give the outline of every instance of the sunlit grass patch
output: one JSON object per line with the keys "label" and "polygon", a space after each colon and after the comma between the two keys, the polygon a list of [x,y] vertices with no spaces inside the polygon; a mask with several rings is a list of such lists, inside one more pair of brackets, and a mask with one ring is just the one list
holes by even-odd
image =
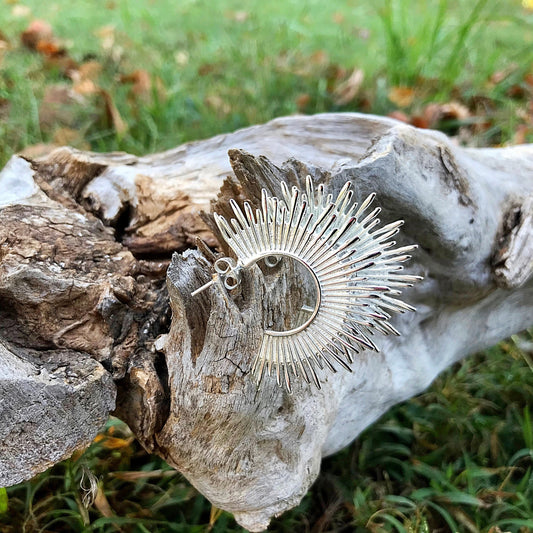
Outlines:
{"label": "sunlit grass patch", "polygon": [[[461,140],[473,144],[499,144],[511,141],[521,125],[519,140],[531,139],[527,102],[533,90],[529,76],[533,59],[533,13],[522,8],[519,1],[487,0],[451,2],[447,0],[381,1],[376,4],[307,1],[279,3],[251,2],[244,6],[235,0],[214,3],[201,0],[182,2],[129,2],[114,0],[95,7],[92,3],[24,2],[25,10],[10,2],[0,3],[0,19],[6,21],[0,39],[4,44],[0,68],[0,163],[12,153],[37,142],[63,142],[104,151],[118,149],[139,153],[155,151],[295,112],[360,111],[386,114],[399,109],[416,125],[439,127],[454,135],[461,127],[470,134]],[[97,61],[103,69],[95,84],[111,98],[124,125],[118,128],[109,118],[102,93],[79,93],[64,60],[51,59],[21,46],[20,35],[34,17],[49,23],[58,42],[65,48],[74,71],[90,61]],[[49,87],[62,82],[74,90],[71,117],[57,116],[57,122],[43,121],[43,100]],[[429,121],[424,107],[430,102],[461,101],[469,111],[469,117]],[[355,68],[363,76],[348,101],[338,98],[337,88],[348,81]],[[149,85],[139,92],[130,79],[138,71],[147,76]],[[398,90],[405,90],[411,97],[397,101]]]}

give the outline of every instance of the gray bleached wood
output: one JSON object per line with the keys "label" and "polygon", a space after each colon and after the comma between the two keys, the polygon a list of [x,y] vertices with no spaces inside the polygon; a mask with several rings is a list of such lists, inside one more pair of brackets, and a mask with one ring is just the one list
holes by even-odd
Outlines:
{"label": "gray bleached wood", "polygon": [[95,437],[99,428],[105,424],[109,412],[114,408],[116,391],[110,374],[95,360],[67,350],[36,354],[23,354],[20,349],[11,349],[0,342],[0,486],[9,486],[30,478],[69,456],[76,450],[83,450]]}
{"label": "gray bleached wood", "polygon": [[[22,172],[21,197],[0,211],[4,228],[17,221],[24,203],[26,226],[16,226],[19,232],[49,215],[70,239],[79,232],[83,236],[65,245],[56,233],[43,237],[42,247],[33,233],[29,248],[0,232],[0,300],[19,312],[0,319],[0,338],[11,342],[11,351],[21,359],[31,346],[27,328],[39,331],[35,348],[64,349],[102,361],[117,384],[117,414],[129,423],[143,445],[175,466],[216,505],[233,512],[240,523],[254,532],[266,527],[271,517],[297,504],[316,477],[322,457],[340,450],[392,405],[425,389],[442,369],[461,358],[533,323],[532,236],[533,146],[497,149],[461,149],[437,132],[417,130],[389,119],[355,114],[332,114],[307,117],[289,117],[142,158],[121,154],[93,154],[62,148],[31,164],[33,169]],[[192,299],[189,294],[209,279],[213,256],[205,246],[174,256],[167,275],[173,323],[168,331],[166,294],[161,282],[170,250],[191,248],[198,235],[216,245],[210,218],[199,213],[212,207],[224,215],[228,198],[256,200],[261,186],[279,194],[279,178],[301,187],[307,173],[335,194],[348,178],[353,181],[358,199],[376,191],[384,222],[405,218],[399,244],[416,242],[421,246],[407,270],[426,279],[404,295],[419,311],[395,317],[393,324],[402,332],[401,338],[374,337],[382,353],[362,353],[353,364],[353,373],[324,374],[322,391],[300,383],[290,397],[268,379],[258,393],[247,375],[266,320],[292,313],[298,291],[290,266],[280,266],[273,276],[254,266],[228,301],[213,288]],[[63,279],[88,284],[95,296],[78,295],[76,306],[57,323],[46,312],[51,303],[23,296],[25,279],[19,272],[28,272],[31,279],[53,282],[52,300],[64,301]],[[42,256],[41,248],[55,253],[56,280],[48,276],[50,265]],[[28,308],[46,322],[47,328],[23,319]],[[89,241],[94,243],[84,255],[71,250]],[[97,331],[94,347],[87,345],[90,331]],[[15,159],[12,168],[25,164]]]}

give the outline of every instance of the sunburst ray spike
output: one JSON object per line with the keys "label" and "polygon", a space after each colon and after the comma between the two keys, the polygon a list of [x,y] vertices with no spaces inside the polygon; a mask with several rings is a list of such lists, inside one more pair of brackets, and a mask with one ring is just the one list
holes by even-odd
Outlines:
{"label": "sunburst ray spike", "polygon": [[320,388],[319,374],[325,369],[335,372],[339,368],[349,369],[360,350],[380,351],[369,337],[376,331],[386,335],[399,333],[388,321],[392,313],[402,313],[416,309],[396,298],[402,289],[423,278],[402,273],[401,263],[409,259],[416,245],[394,248],[395,242],[390,240],[398,231],[403,221],[394,222],[380,228],[378,216],[381,209],[368,210],[375,197],[373,192],[359,206],[354,200],[350,181],[344,185],[336,198],[325,192],[323,185],[314,186],[311,177],[307,175],[305,192],[281,182],[282,198],[272,197],[263,188],[260,208],[255,210],[245,201],[243,211],[234,200],[229,201],[235,216],[228,222],[222,215],[214,214],[215,221],[223,237],[238,259],[222,258],[216,262],[213,280],[193,292],[193,296],[217,283],[224,290],[231,290],[240,283],[240,271],[264,259],[266,266],[274,266],[281,258],[289,258],[298,262],[307,270],[314,285],[316,294],[314,307],[302,309],[303,320],[297,327],[284,331],[265,329],[261,346],[252,363],[252,374],[258,386],[266,375],[291,392],[293,379],[301,379]]}

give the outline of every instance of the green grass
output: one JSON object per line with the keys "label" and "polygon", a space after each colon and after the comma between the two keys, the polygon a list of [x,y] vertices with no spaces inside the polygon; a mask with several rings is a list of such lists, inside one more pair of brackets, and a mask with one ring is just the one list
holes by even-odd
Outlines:
{"label": "green grass", "polygon": [[[272,522],[271,532],[335,531],[377,532],[387,531],[420,533],[434,531],[488,532],[497,525],[501,530],[520,533],[533,530],[533,376],[531,356],[511,340],[484,353],[469,357],[440,376],[427,392],[394,408],[358,438],[354,444],[340,453],[324,460],[320,477],[299,506]],[[148,455],[131,439],[128,428],[116,420],[110,420],[104,434],[83,455],[67,460],[29,482],[7,489],[10,510],[0,521],[1,533],[42,531],[67,532],[230,532],[243,531],[227,513],[214,514],[210,504],[189,485],[184,478],[159,459]],[[97,478],[100,489],[107,499],[112,515],[102,516],[102,506],[83,507],[82,476],[87,469]],[[533,330],[515,338],[520,345],[533,342]],[[211,517],[217,517],[210,530]]]}
{"label": "green grass", "polygon": [[[39,111],[44,91],[52,84],[72,85],[58,69],[19,45],[19,36],[31,17],[15,17],[13,2],[0,2],[0,18],[9,46],[1,65],[0,96],[4,111],[0,126],[0,163],[4,163],[12,153],[34,143],[52,141],[58,129],[68,127],[80,134],[74,142],[98,150],[121,149],[136,153],[161,150],[192,139],[202,138],[298,111],[309,113],[343,110],[387,113],[397,108],[387,97],[390,87],[407,85],[416,89],[416,97],[405,111],[417,114],[427,102],[461,100],[477,114],[480,99],[491,103],[483,114],[491,126],[474,140],[480,145],[510,141],[517,123],[516,111],[526,107],[529,87],[520,98],[508,96],[508,84],[520,85],[533,60],[533,15],[520,8],[518,0],[458,0],[354,2],[292,1],[281,3],[194,0],[179,3],[168,0],[133,2],[118,0],[68,3],[64,0],[53,3],[29,1],[23,4],[31,8],[32,16],[49,21],[75,61],[97,60],[104,69],[97,83],[111,94],[129,129],[126,135],[118,135],[105,119],[102,97],[88,96],[73,106],[70,118],[51,125],[39,122]],[[148,70],[156,87],[148,103],[129,98],[130,85],[119,82],[120,76],[138,69]],[[366,77],[359,95],[346,105],[336,105],[333,90],[355,68],[360,68]],[[490,76],[512,65],[510,77],[495,87],[489,83]],[[103,47],[100,35],[105,27],[113,36],[113,46]]]}
{"label": "green grass", "polygon": [[[104,151],[119,149],[139,154],[163,149],[295,112],[358,111],[386,114],[399,109],[389,97],[393,88],[412,90],[414,98],[401,109],[408,117],[420,115],[428,103],[460,102],[471,113],[467,120],[446,119],[435,125],[473,146],[511,143],[520,127],[525,140],[533,140],[530,102],[533,90],[526,74],[533,74],[533,14],[521,8],[520,2],[499,0],[335,2],[293,0],[284,2],[186,0],[71,2],[59,0],[55,3],[27,1],[33,15],[17,18],[14,1],[0,1],[1,39],[10,43],[0,62],[0,166],[14,153],[35,143],[59,141],[67,134],[74,145]],[[299,507],[273,521],[272,532],[328,531],[485,532],[533,530],[533,369],[530,333],[463,361],[442,375],[427,392],[394,408],[344,451],[324,461],[322,473]],[[67,460],[29,482],[0,491],[0,532],[148,532],[241,531],[228,513],[218,513],[180,476],[159,459],[146,454],[130,437],[128,428],[112,419],[102,437],[82,455]],[[106,114],[102,94],[87,95],[68,102],[48,120],[43,120],[43,98],[51,86],[60,85],[71,89],[73,84],[62,68],[20,45],[19,36],[33,16],[48,21],[77,64],[95,59],[103,68],[95,83],[110,95],[128,129],[120,133]],[[335,89],[357,67],[366,75],[359,93],[348,104],[336,104]],[[132,84],[120,80],[140,68],[148,71],[153,87],[140,97],[131,94]],[[97,477],[100,497],[95,504],[84,507],[82,486],[88,486],[87,470]],[[99,35],[105,26],[114,43],[105,48]]]}

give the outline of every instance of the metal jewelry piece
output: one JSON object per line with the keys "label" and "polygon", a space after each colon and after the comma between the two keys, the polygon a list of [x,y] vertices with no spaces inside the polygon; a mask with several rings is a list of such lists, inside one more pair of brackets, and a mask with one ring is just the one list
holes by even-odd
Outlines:
{"label": "metal jewelry piece", "polygon": [[410,286],[421,277],[400,273],[403,267],[399,264],[411,257],[407,253],[415,249],[416,245],[393,249],[395,241],[388,240],[398,232],[404,221],[397,221],[378,229],[380,208],[367,212],[376,194],[370,194],[359,207],[354,201],[350,181],[345,184],[335,200],[331,194],[325,195],[323,184],[315,188],[309,175],[306,181],[306,192],[302,193],[294,186],[291,192],[286,183],[281,182],[283,198],[271,197],[262,189],[261,208],[254,211],[249,203],[244,202],[244,212],[233,199],[230,203],[236,218],[229,221],[215,212],[215,221],[222,235],[238,259],[226,257],[215,262],[213,279],[192,293],[193,297],[215,283],[229,291],[240,283],[240,271],[264,259],[266,266],[275,266],[280,259],[289,258],[298,262],[309,272],[316,290],[315,306],[302,308],[308,317],[301,325],[286,331],[265,330],[261,347],[253,362],[252,372],[258,387],[266,371],[269,376],[274,371],[279,385],[291,390],[292,377],[313,381],[319,389],[320,383],[316,370],[326,367],[335,373],[337,364],[349,371],[353,358],[362,349],[380,351],[369,337],[374,331],[396,335],[400,334],[388,321],[391,312],[415,311],[413,307],[394,297],[400,294],[399,288]]}

